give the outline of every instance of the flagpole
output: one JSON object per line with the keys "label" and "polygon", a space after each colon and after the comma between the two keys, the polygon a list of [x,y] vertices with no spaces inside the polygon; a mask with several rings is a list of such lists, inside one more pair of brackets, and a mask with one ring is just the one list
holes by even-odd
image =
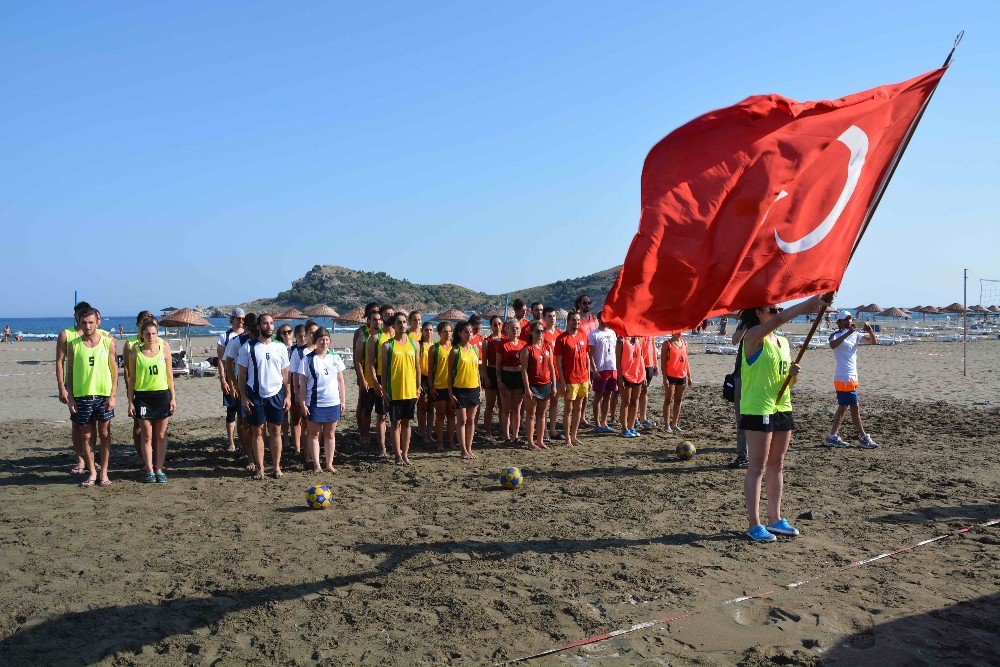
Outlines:
{"label": "flagpole", "polygon": [[[852,259],[869,224],[905,152],[926,109],[936,90],[936,85],[922,105],[909,127],[903,141],[894,156],[889,169],[879,186],[876,196],[867,212],[848,260],[848,265]],[[807,335],[797,355],[794,363],[799,364],[813,337],[826,308],[825,302],[818,312],[816,320]],[[949,67],[955,50],[965,34],[963,29],[957,36],[942,68]],[[777,400],[781,399],[791,380],[790,374],[785,379],[777,395]]]}

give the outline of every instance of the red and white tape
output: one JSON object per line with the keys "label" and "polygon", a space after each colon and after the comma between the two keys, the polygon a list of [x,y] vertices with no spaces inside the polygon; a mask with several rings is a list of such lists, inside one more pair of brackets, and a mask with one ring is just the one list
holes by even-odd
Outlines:
{"label": "red and white tape", "polygon": [[[520,663],[613,638],[656,626],[691,617],[701,612],[691,611],[666,617],[655,619],[590,637],[568,644],[548,649],[532,654],[497,663],[496,667]],[[861,560],[852,562],[844,566],[836,567],[810,578],[784,585],[783,588],[790,589],[796,588],[834,573],[865,566],[880,560],[893,557],[932,543],[947,539],[956,535],[966,533],[975,528],[983,528],[1000,524],[1000,519],[995,519],[957,530],[953,532],[926,539],[909,546]],[[775,595],[779,590],[770,590],[726,600],[719,604],[727,605]]]}

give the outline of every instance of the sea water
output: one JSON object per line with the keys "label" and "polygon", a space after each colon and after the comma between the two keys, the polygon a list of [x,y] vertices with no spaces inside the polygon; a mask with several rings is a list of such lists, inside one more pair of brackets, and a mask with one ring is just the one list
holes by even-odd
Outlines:
{"label": "sea water", "polygon": [[[0,331],[9,324],[13,335],[18,335],[27,340],[54,340],[61,331],[74,325],[71,317],[54,317],[52,318],[14,318],[0,319]],[[108,316],[101,319],[101,328],[117,335],[120,325],[123,329],[125,337],[136,336],[135,316]],[[190,327],[190,336],[214,336],[227,330],[230,325],[228,318],[205,318],[211,323],[211,327],[197,326]],[[353,332],[357,325],[345,326],[334,325],[329,318],[312,318],[320,325],[337,332]],[[176,327],[168,327],[172,334]],[[302,322],[288,322],[293,325]]]}

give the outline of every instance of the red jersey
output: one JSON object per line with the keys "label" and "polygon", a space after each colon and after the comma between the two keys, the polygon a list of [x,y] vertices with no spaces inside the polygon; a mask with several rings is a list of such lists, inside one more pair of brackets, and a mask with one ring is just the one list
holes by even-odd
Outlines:
{"label": "red jersey", "polygon": [[520,327],[519,338],[527,344],[530,344],[531,339],[530,334],[530,327],[532,323],[526,318],[522,318],[520,321]]}
{"label": "red jersey", "polygon": [[641,342],[644,361],[647,368],[657,368],[657,357],[654,339],[652,336],[647,336],[639,339]]}
{"label": "red jersey", "polygon": [[562,372],[564,381],[569,384],[581,384],[589,381],[589,345],[587,335],[581,329],[574,334],[564,333],[556,340],[555,349],[556,363],[561,364]]}
{"label": "red jersey", "polygon": [[472,334],[470,337],[470,342],[477,352],[478,356],[481,362],[483,358],[483,350],[484,338],[482,334]]}
{"label": "red jersey", "polygon": [[676,347],[673,343],[668,340],[664,345],[664,350],[667,354],[666,365],[666,372],[667,376],[675,378],[687,378],[689,371],[688,363],[687,346],[686,342],[682,338],[680,348]]}
{"label": "red jersey", "polygon": [[504,339],[501,337],[493,338],[492,335],[483,340],[482,352],[486,356],[483,357],[487,366],[496,367],[495,358],[499,351],[500,345]]}
{"label": "red jersey", "polygon": [[525,349],[528,355],[527,372],[530,386],[540,386],[548,384],[552,382],[552,372],[551,368],[552,354],[552,347],[546,343],[543,343],[540,348],[533,345],[528,345]]}
{"label": "red jersey", "polygon": [[501,357],[501,367],[520,367],[520,352],[525,346],[524,342],[520,339],[516,340],[512,340],[504,339],[498,350]]}
{"label": "red jersey", "polygon": [[558,338],[564,332],[555,327],[554,331],[549,331],[547,328],[544,333],[544,338],[545,342],[554,347],[555,343]]}
{"label": "red jersey", "polygon": [[581,319],[579,327],[579,330],[583,332],[585,336],[589,336],[589,334],[599,326],[598,319],[595,315],[589,313],[586,315],[581,315]]}
{"label": "red jersey", "polygon": [[645,370],[646,364],[643,350],[644,342],[642,338],[626,337],[621,339],[622,348],[621,361],[619,371],[623,379],[630,383],[637,384],[645,381]]}

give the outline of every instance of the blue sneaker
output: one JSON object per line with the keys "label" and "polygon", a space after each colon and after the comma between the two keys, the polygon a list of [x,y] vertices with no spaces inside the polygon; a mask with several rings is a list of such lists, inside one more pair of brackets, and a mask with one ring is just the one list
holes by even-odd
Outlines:
{"label": "blue sneaker", "polygon": [[767,530],[773,533],[788,536],[797,536],[801,533],[785,519],[780,519],[767,527]]}
{"label": "blue sneaker", "polygon": [[745,533],[755,542],[773,542],[777,540],[776,536],[773,534],[766,528],[762,525],[759,525]]}
{"label": "blue sneaker", "polygon": [[641,432],[640,434],[637,429],[631,429],[631,434],[632,432],[633,437],[639,437],[641,436]]}
{"label": "blue sneaker", "polygon": [[621,431],[621,437],[629,438],[633,438],[631,431],[629,430],[625,429]]}

